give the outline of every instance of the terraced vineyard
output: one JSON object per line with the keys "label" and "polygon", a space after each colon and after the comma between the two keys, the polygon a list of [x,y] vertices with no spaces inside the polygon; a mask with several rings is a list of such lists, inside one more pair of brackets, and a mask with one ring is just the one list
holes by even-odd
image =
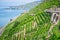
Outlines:
{"label": "terraced vineyard", "polygon": [[4,31],[2,35],[1,37],[0,35],[0,40],[59,40],[60,38],[60,30],[58,28],[60,24],[60,21],[56,26],[55,24],[56,28],[55,26],[51,32],[50,31],[51,37],[47,38],[46,37],[48,34],[48,32],[50,28],[53,24],[50,20],[51,20],[51,14],[50,14],[46,12],[44,12],[44,10],[49,8],[53,6],[53,4],[57,6],[59,5],[59,4],[58,0],[52,0],[48,1],[44,2],[46,1],[44,1],[37,6],[33,9],[30,9],[32,10],[27,13],[24,13],[20,16],[14,21],[10,23],[6,26]]}

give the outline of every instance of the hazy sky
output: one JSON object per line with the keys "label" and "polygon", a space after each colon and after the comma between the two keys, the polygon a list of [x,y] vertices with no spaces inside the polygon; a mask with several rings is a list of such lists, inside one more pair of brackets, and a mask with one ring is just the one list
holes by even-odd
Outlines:
{"label": "hazy sky", "polygon": [[0,7],[9,6],[16,5],[20,5],[24,4],[35,1],[41,1],[39,0],[0,0]]}

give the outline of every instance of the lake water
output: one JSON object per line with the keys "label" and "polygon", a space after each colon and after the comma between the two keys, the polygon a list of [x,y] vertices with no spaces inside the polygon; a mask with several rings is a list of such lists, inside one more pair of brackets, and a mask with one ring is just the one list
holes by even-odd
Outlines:
{"label": "lake water", "polygon": [[[10,19],[12,19],[18,16],[18,15],[20,15],[22,12],[24,12],[24,11],[28,11],[36,6],[40,3],[40,1],[31,2],[31,3],[25,4],[22,6],[22,4],[20,5],[19,3],[20,3],[20,2],[18,3],[18,2],[17,3],[19,4],[18,6],[15,2],[13,3],[13,2],[10,2],[10,3],[8,1],[7,2],[3,2],[4,1],[0,2],[0,27],[2,27],[4,26],[10,22]],[[13,9],[9,9],[12,6],[14,7],[17,7],[17,9],[15,9],[13,8]],[[8,8],[8,9],[5,9]],[[25,1],[24,2],[25,3]],[[13,5],[13,4],[15,4]],[[23,7],[21,8],[21,7]],[[22,2],[21,3],[22,3]],[[14,6],[15,5],[15,6]]]}
{"label": "lake water", "polygon": [[21,14],[24,10],[12,10],[0,9],[0,27],[2,27],[7,24],[9,23],[7,22],[10,22],[11,17],[12,19]]}
{"label": "lake water", "polygon": [[[41,2],[36,2],[38,3],[33,3],[28,5],[30,6],[24,5],[25,6],[20,9],[21,8],[17,7],[19,9],[14,8],[12,9],[8,7],[3,6],[2,8],[0,5],[0,27],[2,27],[9,23],[10,21],[10,19],[12,19],[16,17],[22,13],[26,11],[28,11],[36,6],[38,6],[36,5],[40,3]],[[31,7],[31,5],[32,5],[32,6]]]}

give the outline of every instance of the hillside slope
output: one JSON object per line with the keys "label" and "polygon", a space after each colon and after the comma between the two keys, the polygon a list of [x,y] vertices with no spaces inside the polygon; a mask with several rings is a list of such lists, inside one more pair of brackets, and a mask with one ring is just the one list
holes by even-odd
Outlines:
{"label": "hillside slope", "polygon": [[7,25],[4,32],[3,33],[1,37],[0,35],[0,40],[59,40],[60,38],[60,30],[58,28],[60,24],[60,21],[57,25],[53,25],[57,27],[54,27],[52,31],[50,32],[51,36],[52,37],[46,38],[46,37],[48,34],[48,32],[50,28],[53,24],[50,20],[51,16],[52,15],[46,12],[44,12],[44,10],[55,6],[52,5],[54,5],[58,7],[59,5],[59,1],[57,0],[53,0],[47,1],[48,0],[44,1],[37,6],[33,9],[32,9],[28,12],[24,13],[20,16],[14,21]]}

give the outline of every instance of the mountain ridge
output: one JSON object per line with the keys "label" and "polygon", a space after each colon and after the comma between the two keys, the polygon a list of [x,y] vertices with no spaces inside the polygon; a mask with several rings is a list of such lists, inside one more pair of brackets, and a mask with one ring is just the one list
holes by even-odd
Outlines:
{"label": "mountain ridge", "polygon": [[[41,2],[39,1],[35,1],[33,2],[22,5],[18,6],[20,5],[16,6],[10,6],[7,8],[3,8],[6,9],[9,10],[7,9],[15,10],[19,10],[23,9],[21,10],[31,9],[35,6],[36,6]],[[32,5],[32,6],[31,7],[31,5]]]}

